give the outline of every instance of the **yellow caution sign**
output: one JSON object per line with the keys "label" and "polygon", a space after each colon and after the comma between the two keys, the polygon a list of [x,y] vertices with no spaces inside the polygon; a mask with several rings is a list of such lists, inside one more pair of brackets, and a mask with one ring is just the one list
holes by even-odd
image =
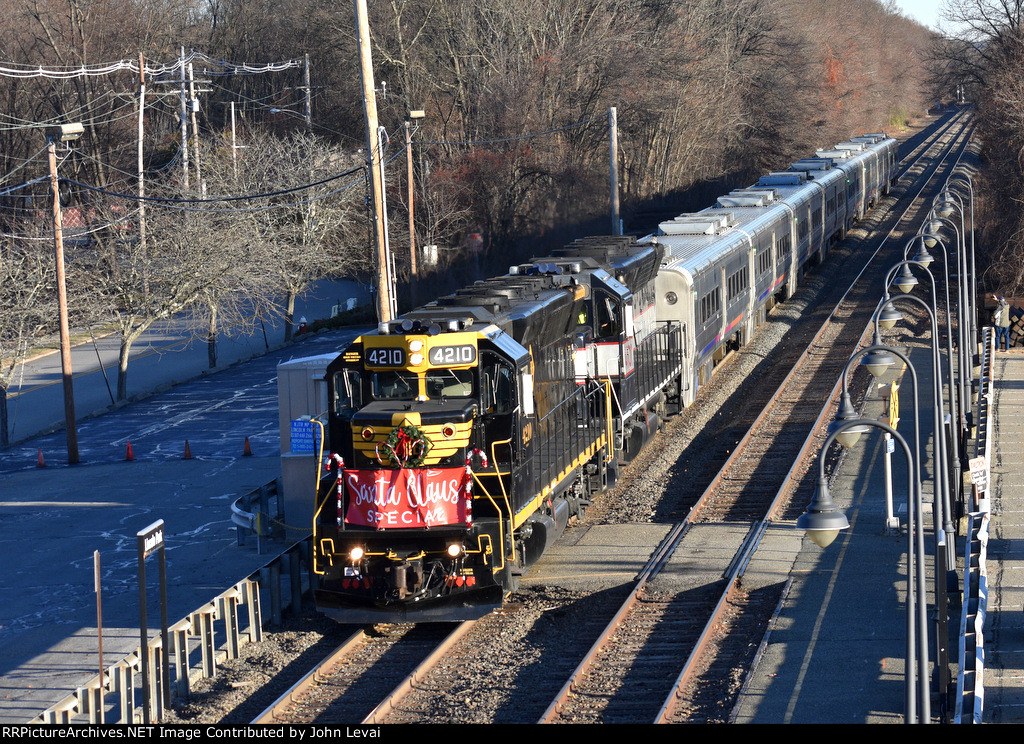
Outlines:
{"label": "yellow caution sign", "polygon": [[898,393],[899,387],[898,383],[893,382],[888,384],[879,384],[879,393],[887,399],[887,409],[886,414],[889,426],[893,428],[897,427],[899,420],[899,397]]}

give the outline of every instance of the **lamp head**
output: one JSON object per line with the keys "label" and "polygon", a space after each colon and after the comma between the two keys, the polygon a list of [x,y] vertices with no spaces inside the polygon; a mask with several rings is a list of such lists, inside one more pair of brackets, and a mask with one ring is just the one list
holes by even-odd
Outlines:
{"label": "lamp head", "polygon": [[849,529],[849,523],[844,513],[838,510],[831,498],[827,484],[824,478],[819,478],[818,484],[814,494],[804,513],[797,519],[797,527],[806,531],[808,538],[820,547],[825,548],[834,541],[840,530]]}
{"label": "lamp head", "polygon": [[880,377],[895,364],[895,359],[892,354],[884,349],[874,349],[865,354],[862,363],[868,370],[871,375],[876,378]]}
{"label": "lamp head", "polygon": [[859,416],[853,407],[848,392],[843,392],[839,410],[827,429],[829,435],[836,433],[835,439],[843,446],[848,448],[854,446],[862,434],[867,433],[869,429],[865,424],[858,424],[843,428],[848,422],[859,420]]}
{"label": "lamp head", "polygon": [[914,240],[917,245],[917,250],[912,258],[912,260],[923,265],[927,269],[934,261],[934,257],[928,251],[924,238],[919,237]]}
{"label": "lamp head", "polygon": [[896,323],[902,320],[902,315],[895,307],[892,303],[887,301],[883,306],[879,314],[879,325],[888,330],[892,329]]}
{"label": "lamp head", "polygon": [[64,142],[70,142],[79,139],[84,133],[84,125],[79,122],[71,123],[56,125],[48,130],[47,136],[55,141]]}
{"label": "lamp head", "polygon": [[908,264],[904,263],[899,276],[895,279],[895,283],[898,289],[905,293],[909,293],[919,282],[913,274]]}

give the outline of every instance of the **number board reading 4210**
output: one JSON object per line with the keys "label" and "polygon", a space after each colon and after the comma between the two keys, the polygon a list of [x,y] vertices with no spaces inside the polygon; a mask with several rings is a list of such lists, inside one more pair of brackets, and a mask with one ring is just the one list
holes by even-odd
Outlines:
{"label": "number board reading 4210", "polygon": [[429,361],[431,365],[439,366],[444,365],[452,365],[473,364],[476,360],[476,349],[473,345],[468,344],[464,345],[457,345],[437,346],[430,349],[429,356]]}
{"label": "number board reading 4210", "polygon": [[405,354],[403,349],[398,347],[383,347],[369,349],[365,357],[368,365],[379,367],[402,367],[405,363]]}

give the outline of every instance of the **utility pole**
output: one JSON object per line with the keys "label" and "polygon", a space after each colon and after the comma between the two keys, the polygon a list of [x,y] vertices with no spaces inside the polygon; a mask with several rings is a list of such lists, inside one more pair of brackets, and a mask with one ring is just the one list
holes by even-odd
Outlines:
{"label": "utility pole", "polygon": [[414,308],[418,303],[417,293],[418,287],[418,273],[415,231],[414,208],[414,174],[412,144],[412,130],[411,125],[413,121],[423,119],[425,115],[424,110],[409,110],[404,125],[406,150],[407,155],[408,217],[409,223],[410,249],[410,280],[411,298]]}
{"label": "utility pole", "polygon": [[305,118],[307,131],[312,131],[311,114],[311,96],[310,73],[310,66],[309,55],[307,52],[304,57],[304,78],[305,100]]}
{"label": "utility pole", "polygon": [[[139,59],[139,101],[138,124],[137,161],[139,210],[139,244],[142,255],[146,257],[146,210],[144,179],[144,153],[143,149],[144,129],[144,114],[146,90],[144,55],[140,52]],[[144,273],[143,284],[144,293],[148,298],[148,275]],[[143,264],[144,268],[146,264],[144,260]]]}
{"label": "utility pole", "polygon": [[380,322],[387,322],[393,319],[391,298],[392,288],[387,279],[389,272],[389,259],[386,246],[386,228],[383,217],[383,201],[381,173],[382,167],[380,149],[378,143],[378,124],[367,12],[366,0],[353,0],[360,56],[364,110],[367,128],[367,153],[373,213],[378,274],[377,291],[377,314]]}
{"label": "utility pole", "polygon": [[237,184],[238,173],[237,160],[236,130],[235,107],[235,102],[231,100],[230,105],[231,135],[232,149],[233,171],[234,179]]}
{"label": "utility pole", "polygon": [[197,180],[197,184],[203,196],[205,197],[205,186],[201,177],[199,142],[196,113],[198,108],[198,101],[196,98],[192,63],[188,63],[189,91],[189,105],[191,116],[192,133]]}
{"label": "utility pole", "polygon": [[617,131],[617,107],[609,107],[610,164],[611,217],[612,225],[612,235],[622,235],[620,215],[618,183],[618,154]]}
{"label": "utility pole", "polygon": [[[69,464],[77,464],[79,460],[73,389],[73,373],[71,361],[63,241],[62,218],[57,171],[55,135],[48,135],[47,143],[50,177],[53,196],[53,209],[56,273],[58,298],[60,347],[63,383],[67,452]],[[67,138],[76,139],[82,133],[82,124],[64,125],[59,129],[67,131],[64,135],[57,135],[65,142]]]}
{"label": "utility pole", "polygon": [[189,180],[187,118],[185,77],[186,73],[185,64],[184,46],[181,46],[179,63],[180,67],[180,112],[181,122],[180,126],[181,140],[182,167],[183,171],[183,185],[186,192],[189,188]]}

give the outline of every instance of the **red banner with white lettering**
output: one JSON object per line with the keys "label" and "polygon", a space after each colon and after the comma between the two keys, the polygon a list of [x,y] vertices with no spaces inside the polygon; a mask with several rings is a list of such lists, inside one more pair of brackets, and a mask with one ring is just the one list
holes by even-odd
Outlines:
{"label": "red banner with white lettering", "polygon": [[345,518],[347,524],[376,527],[378,529],[431,527],[467,523],[470,516],[470,499],[466,486],[466,468],[404,468],[392,470],[344,470],[344,476],[348,497],[348,506]]}

